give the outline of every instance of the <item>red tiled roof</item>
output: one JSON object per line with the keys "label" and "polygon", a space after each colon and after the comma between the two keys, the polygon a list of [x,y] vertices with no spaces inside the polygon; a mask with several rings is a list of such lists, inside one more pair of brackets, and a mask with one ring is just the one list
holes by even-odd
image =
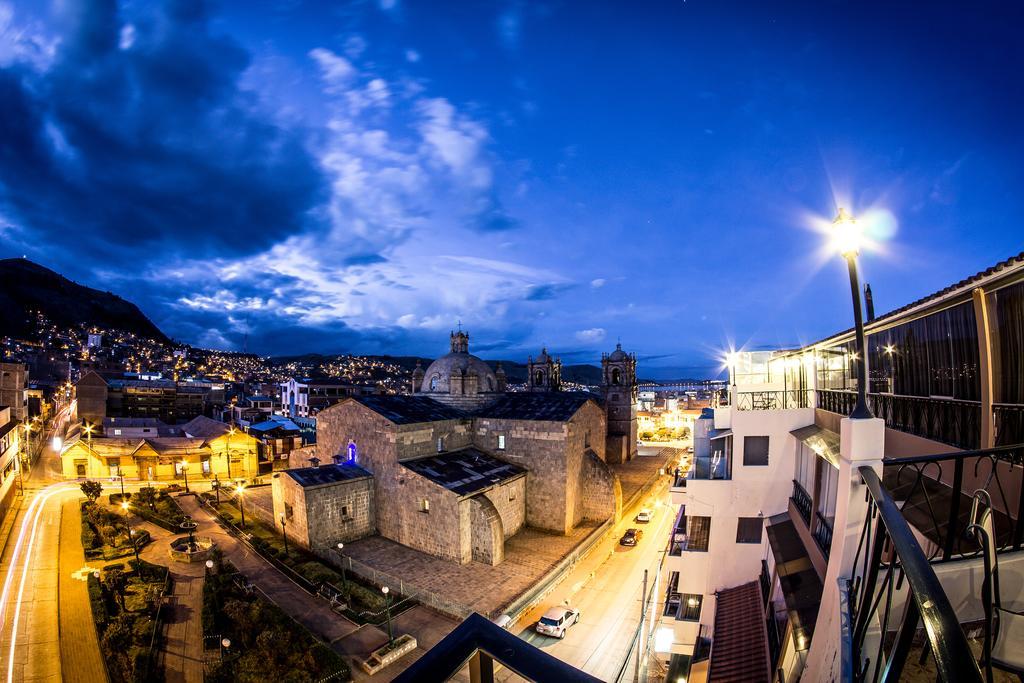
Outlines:
{"label": "red tiled roof", "polygon": [[755,581],[718,592],[708,681],[726,683],[768,683],[770,679],[766,625],[759,583]]}

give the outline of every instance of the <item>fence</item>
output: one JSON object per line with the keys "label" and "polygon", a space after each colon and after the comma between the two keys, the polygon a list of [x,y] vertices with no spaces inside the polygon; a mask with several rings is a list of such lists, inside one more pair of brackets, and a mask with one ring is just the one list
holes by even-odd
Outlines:
{"label": "fence", "polygon": [[443,614],[460,621],[476,611],[473,608],[420,587],[409,581],[374,568],[348,556],[343,556],[340,563],[347,571],[351,571],[365,580],[377,586],[387,586],[393,590],[397,590],[398,594],[406,597],[392,605],[392,609],[408,600],[413,600]]}

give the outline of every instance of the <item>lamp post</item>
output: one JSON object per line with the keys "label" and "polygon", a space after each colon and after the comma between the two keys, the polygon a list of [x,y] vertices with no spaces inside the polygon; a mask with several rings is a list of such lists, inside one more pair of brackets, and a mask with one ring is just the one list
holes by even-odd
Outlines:
{"label": "lamp post", "polygon": [[282,528],[285,555],[288,556],[288,542],[286,528],[286,517],[284,513],[281,513],[279,517]]}
{"label": "lamp post", "polygon": [[840,207],[837,216],[833,222],[833,230],[836,247],[847,263],[852,293],[856,344],[855,358],[857,370],[857,398],[856,403],[849,417],[853,419],[871,419],[873,416],[866,400],[866,345],[856,257],[859,252],[861,237],[860,229],[855,218]]}
{"label": "lamp post", "polygon": [[183,459],[181,463],[181,468],[184,479],[185,493],[190,493],[189,488],[187,476],[188,466],[188,461]]}
{"label": "lamp post", "polygon": [[128,512],[129,508],[129,504],[127,500],[122,500],[121,506],[124,512],[126,526],[128,530],[129,540],[132,546],[137,564],[137,567],[139,563],[139,559],[138,548],[133,537],[134,531],[131,526]]}
{"label": "lamp post", "polygon": [[122,501],[125,500],[124,479],[123,473],[121,472],[120,465],[118,465],[118,474],[111,477],[112,484],[115,479],[119,479],[120,481],[121,497]]}
{"label": "lamp post", "polygon": [[387,586],[383,586],[381,590],[385,597],[386,605],[386,613],[389,644],[393,644],[394,640],[391,621],[390,608],[391,601],[389,588]]}
{"label": "lamp post", "polygon": [[337,542],[337,549],[340,559],[340,564],[343,587],[343,590],[347,596],[348,593],[346,571],[344,561],[344,556],[342,553],[344,546],[344,542]]}
{"label": "lamp post", "polygon": [[231,451],[230,447],[231,443],[231,438],[236,432],[234,425],[231,425],[227,433],[227,446],[225,454],[227,467],[227,478],[231,479],[230,461],[231,459]]}
{"label": "lamp post", "polygon": [[245,524],[244,505],[243,494],[246,486],[242,482],[237,482],[235,489],[238,497],[238,501],[241,517],[241,528],[245,529]]}

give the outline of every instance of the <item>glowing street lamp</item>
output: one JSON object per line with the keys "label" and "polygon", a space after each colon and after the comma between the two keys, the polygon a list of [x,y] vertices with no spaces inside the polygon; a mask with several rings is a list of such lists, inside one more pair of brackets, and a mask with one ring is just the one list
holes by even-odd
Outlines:
{"label": "glowing street lamp", "polygon": [[394,640],[393,635],[390,609],[391,601],[389,588],[387,586],[383,586],[381,590],[385,597],[386,605],[387,626],[388,634],[389,644],[393,644]]}
{"label": "glowing street lamp", "polygon": [[344,542],[338,542],[336,547],[340,558],[340,564],[343,587],[343,591],[348,594],[347,580],[344,559],[342,552],[344,548]]}
{"label": "glowing street lamp", "polygon": [[232,424],[227,433],[227,447],[225,453],[226,460],[227,466],[227,478],[230,479],[231,477],[230,464],[231,457],[230,452],[231,438],[237,431]]}
{"label": "glowing street lamp", "polygon": [[243,495],[245,488],[244,482],[237,482],[235,489],[238,499],[239,507],[241,515],[241,528],[244,529],[245,527],[244,504]]}
{"label": "glowing street lamp", "polygon": [[856,220],[842,208],[839,208],[838,214],[833,223],[833,243],[838,252],[843,256],[847,263],[852,291],[856,346],[854,357],[857,370],[857,401],[850,415],[851,419],[869,419],[873,417],[866,399],[866,373],[865,336],[857,264],[857,257],[862,239],[861,229]]}
{"label": "glowing street lamp", "polygon": [[184,482],[185,492],[189,494],[189,487],[188,483],[187,474],[189,464],[187,460],[183,459],[181,462],[181,470],[184,478]]}

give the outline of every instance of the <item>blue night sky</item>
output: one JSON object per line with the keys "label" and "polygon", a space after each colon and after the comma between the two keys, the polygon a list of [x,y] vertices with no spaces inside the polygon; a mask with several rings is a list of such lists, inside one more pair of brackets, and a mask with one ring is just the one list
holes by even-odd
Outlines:
{"label": "blue night sky", "polygon": [[860,263],[882,313],[1021,252],[1024,174],[1022,6],[1017,2],[514,2],[134,2],[0,2],[0,257],[24,255],[83,283],[133,299],[167,334],[196,345],[280,354],[305,352],[444,353],[448,332],[460,319],[483,357],[523,358],[545,343],[567,362],[592,362],[620,340],[640,356],[643,376],[694,376],[713,372],[722,348],[792,346],[850,327],[851,315],[846,269],[814,226],[829,220],[839,202],[861,217],[872,241]]}

